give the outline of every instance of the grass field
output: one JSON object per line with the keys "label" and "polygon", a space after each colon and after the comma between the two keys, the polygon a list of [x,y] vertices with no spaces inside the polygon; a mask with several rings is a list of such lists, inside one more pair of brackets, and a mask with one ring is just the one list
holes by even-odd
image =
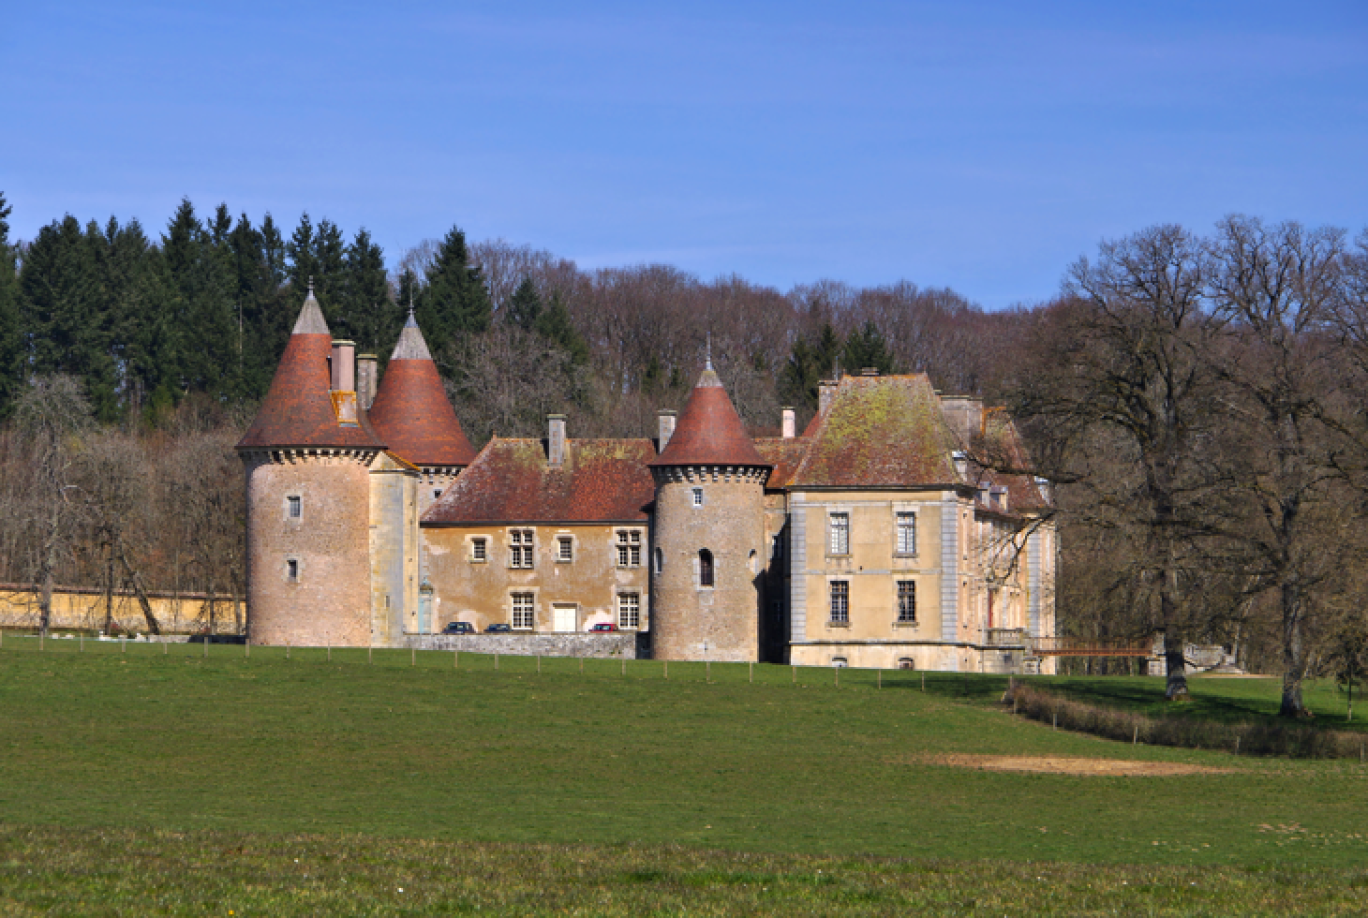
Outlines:
{"label": "grass field", "polygon": [[[668,914],[888,914],[909,909],[948,914],[979,908],[993,914],[1356,914],[1368,909],[1368,769],[1358,763],[1275,760],[1111,743],[1012,717],[989,703],[1006,680],[941,674],[882,673],[781,668],[719,666],[626,662],[548,659],[500,658],[432,653],[341,651],[275,649],[187,645],[45,643],[9,635],[0,651],[0,914],[445,914],[463,910],[639,914],[653,902]],[[936,764],[937,756],[968,754],[1091,757],[1200,765],[1213,772],[1165,777],[1109,777],[987,771]]]}

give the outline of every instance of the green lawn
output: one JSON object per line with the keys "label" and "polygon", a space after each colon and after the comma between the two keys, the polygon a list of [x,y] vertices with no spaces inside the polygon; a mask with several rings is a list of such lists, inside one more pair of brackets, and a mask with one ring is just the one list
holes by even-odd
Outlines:
{"label": "green lawn", "polygon": [[[584,914],[641,913],[632,903],[677,902],[668,913],[886,913],[908,907],[953,914],[974,897],[995,913],[1019,914],[1046,895],[1058,914],[1148,901],[1142,913],[1278,913],[1291,903],[1306,914],[1351,913],[1368,875],[1368,768],[1354,763],[1272,760],[1112,743],[1015,718],[987,703],[1004,679],[929,674],[883,673],[800,669],[741,666],[684,665],[634,661],[594,661],[513,659],[444,654],[364,651],[281,650],[223,645],[168,647],[47,641],[7,635],[0,653],[0,914],[85,914],[84,899],[123,913],[204,914],[203,904],[236,895],[250,914],[391,913],[387,872],[427,877],[423,902],[402,899],[419,914],[448,914],[460,902],[525,914],[528,903],[507,892],[537,880]],[[1189,763],[1235,769],[1223,774],[1121,778],[987,772],[929,764],[924,757],[945,753],[1088,756]],[[365,882],[351,912],[276,861],[294,845],[329,866],[312,883]],[[183,898],[155,899],[157,884],[184,873]],[[812,880],[817,863],[843,864],[840,882]],[[744,877],[772,885],[770,902]]]}

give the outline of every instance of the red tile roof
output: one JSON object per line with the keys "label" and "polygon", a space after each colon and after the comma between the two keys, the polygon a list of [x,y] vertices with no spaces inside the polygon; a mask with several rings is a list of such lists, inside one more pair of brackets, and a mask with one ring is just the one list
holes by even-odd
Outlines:
{"label": "red tile roof", "polygon": [[953,465],[954,443],[941,412],[939,400],[925,373],[907,376],[843,377],[826,411],[816,416],[805,437],[812,443],[788,482],[790,487],[915,487],[958,484],[960,480]]}
{"label": "red tile roof", "polygon": [[774,466],[766,483],[766,490],[781,490],[788,485],[811,445],[811,441],[803,438],[757,438],[754,442],[756,450],[765,461]]}
{"label": "red tile roof", "polygon": [[649,439],[567,440],[565,460],[560,467],[549,467],[542,440],[494,438],[423,516],[422,525],[434,526],[500,522],[588,523],[597,522],[646,522],[648,507],[654,499],[654,483],[647,466],[655,451]]}
{"label": "red tile roof", "polygon": [[716,373],[709,368],[704,370],[687,403],[663,452],[649,464],[655,466],[707,465],[769,466],[757,452]]}
{"label": "red tile roof", "polygon": [[998,407],[983,412],[982,431],[973,444],[971,455],[976,459],[977,483],[981,486],[1005,488],[1007,492],[1007,513],[1023,513],[1043,510],[1050,506],[1050,499],[1029,471],[1030,462],[1015,423],[1005,409]]}
{"label": "red tile roof", "polygon": [[368,413],[372,426],[392,451],[414,466],[467,466],[475,459],[475,451],[465,434],[447,397],[441,379],[415,323],[411,317],[387,366],[374,402]]}
{"label": "red tile roof", "polygon": [[271,386],[250,428],[236,447],[241,450],[274,447],[382,448],[382,442],[370,428],[365,412],[358,412],[359,426],[341,426],[333,405],[329,365],[332,339],[312,293],[306,301],[274,375]]}

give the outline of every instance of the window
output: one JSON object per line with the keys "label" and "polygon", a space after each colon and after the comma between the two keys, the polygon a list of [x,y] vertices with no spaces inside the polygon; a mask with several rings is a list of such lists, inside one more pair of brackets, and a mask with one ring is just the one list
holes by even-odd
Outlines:
{"label": "window", "polygon": [[286,498],[287,506],[287,516],[291,519],[300,519],[302,516],[302,497],[295,495],[291,495]]}
{"label": "window", "polygon": [[663,572],[664,561],[663,550],[657,547],[654,551],[654,573],[659,574]]}
{"label": "window", "polygon": [[560,562],[569,562],[573,560],[573,539],[569,536],[560,536],[557,540],[557,556],[556,560]]}
{"label": "window", "polygon": [[831,581],[830,586],[830,621],[834,623],[849,624],[849,581]]}
{"label": "window", "polygon": [[692,488],[692,505],[695,507],[700,507],[704,505],[703,488]]}
{"label": "window", "polygon": [[512,628],[522,630],[532,630],[534,622],[534,593],[513,593],[512,598]]}
{"label": "window", "polygon": [[699,587],[713,587],[715,574],[713,554],[708,550],[704,549],[699,551]]}
{"label": "window", "polygon": [[640,595],[635,593],[624,593],[618,595],[618,626],[622,629],[638,629],[640,625]]}
{"label": "window", "polygon": [[299,582],[299,563],[297,559],[287,559],[286,564],[286,569],[287,581],[292,582]]}
{"label": "window", "polygon": [[486,562],[488,558],[487,551],[487,538],[480,537],[472,539],[471,548],[471,562]]}
{"label": "window", "polygon": [[617,567],[639,567],[641,563],[641,532],[637,530],[628,531],[624,530],[617,533]]}
{"label": "window", "polygon": [[916,555],[916,515],[911,512],[897,512],[895,520],[896,524],[896,553],[902,555]]}
{"label": "window", "polygon": [[834,656],[831,660],[831,665],[836,668],[848,668],[848,663],[847,658],[840,656]]}
{"label": "window", "polygon": [[897,581],[897,623],[916,623],[916,594],[914,581]]}
{"label": "window", "polygon": [[434,488],[432,493],[434,500],[440,498],[442,493],[442,489],[438,488]]}
{"label": "window", "polygon": [[533,568],[533,557],[534,547],[532,530],[510,530],[510,545],[509,568]]}
{"label": "window", "polygon": [[898,659],[897,664],[897,668],[903,670],[915,670],[915,661],[909,657],[903,657]]}
{"label": "window", "polygon": [[829,520],[830,540],[829,538],[830,555],[849,555],[850,519],[848,512],[830,513]]}

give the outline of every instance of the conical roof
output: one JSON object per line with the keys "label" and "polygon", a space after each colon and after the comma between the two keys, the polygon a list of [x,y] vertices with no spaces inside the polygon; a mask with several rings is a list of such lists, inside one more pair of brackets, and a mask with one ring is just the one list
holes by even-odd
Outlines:
{"label": "conical roof", "polygon": [[710,365],[702,373],[680,417],[665,449],[649,464],[653,466],[720,465],[770,467],[757,452],[724,388],[717,374]]}
{"label": "conical roof", "polygon": [[341,425],[332,398],[329,364],[332,338],[318,303],[310,289],[262,405],[248,432],[237,445],[238,449],[291,447],[382,448],[382,444],[368,427],[364,413],[360,413],[359,424]]}
{"label": "conical roof", "polygon": [[422,467],[441,466],[468,466],[475,458],[475,451],[466,436],[446,395],[442,382],[420,330],[411,312],[386,368],[374,402],[368,412],[372,425],[391,451],[410,464]]}

